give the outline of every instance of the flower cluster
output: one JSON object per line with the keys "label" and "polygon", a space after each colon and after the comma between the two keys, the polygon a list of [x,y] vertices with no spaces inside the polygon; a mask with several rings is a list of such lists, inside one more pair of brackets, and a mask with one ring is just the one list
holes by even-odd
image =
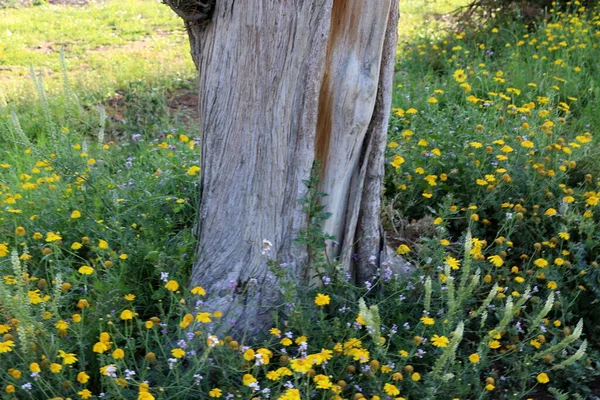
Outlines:
{"label": "flower cluster", "polygon": [[566,390],[583,398],[590,393],[591,382],[600,375],[593,324],[584,328],[584,319],[595,319],[587,304],[598,301],[600,271],[598,263],[599,150],[594,130],[600,123],[593,107],[599,81],[592,67],[599,63],[600,14],[573,2],[553,9],[551,19],[532,31],[516,24],[489,28],[485,36],[463,31],[440,41],[421,42],[401,50],[402,80],[396,89],[387,154],[386,177],[387,196],[386,221],[398,258],[386,260],[369,280],[358,286],[348,281],[351,274],[328,257],[325,234],[302,238],[315,243],[317,287],[301,287],[290,276],[286,264],[272,258],[272,242],[257,237],[259,249],[281,286],[282,304],[267,335],[255,336],[228,330],[236,318],[206,306],[213,297],[229,295],[186,285],[196,243],[193,234],[199,177],[198,144],[183,128],[131,134],[107,142],[74,119],[54,117],[42,103],[44,134],[31,141],[15,117],[0,109],[0,132],[7,142],[0,169],[0,388],[3,398],[136,398],[140,400],[201,398],[298,400],[312,397],[332,399],[479,398],[536,398]]}

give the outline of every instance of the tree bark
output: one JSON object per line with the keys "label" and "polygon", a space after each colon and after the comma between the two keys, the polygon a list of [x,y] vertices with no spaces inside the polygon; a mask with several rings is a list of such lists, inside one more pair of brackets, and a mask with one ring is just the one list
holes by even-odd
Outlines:
{"label": "tree bark", "polygon": [[[200,75],[199,107],[202,148],[202,185],[199,231],[198,259],[192,271],[191,284],[204,286],[212,297],[206,301],[210,308],[222,311],[238,330],[257,331],[270,322],[272,307],[279,301],[277,281],[268,271],[262,245],[263,238],[273,243],[271,257],[286,263],[300,283],[307,260],[307,249],[292,242],[308,221],[297,199],[305,197],[307,190],[302,181],[308,178],[316,160],[322,165],[322,191],[328,194],[323,203],[333,215],[325,224],[325,232],[335,235],[340,245],[330,250],[360,282],[369,279],[382,260],[383,236],[380,221],[380,210],[384,157],[397,35],[398,0],[316,0],[294,1],[268,0],[216,0],[210,11],[202,10],[207,19],[186,19],[192,54]],[[180,15],[195,15],[188,6]]]}

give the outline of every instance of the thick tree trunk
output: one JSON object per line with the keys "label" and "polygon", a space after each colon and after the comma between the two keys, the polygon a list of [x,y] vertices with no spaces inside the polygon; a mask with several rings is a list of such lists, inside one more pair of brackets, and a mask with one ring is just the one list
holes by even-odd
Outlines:
{"label": "thick tree trunk", "polygon": [[202,146],[202,182],[198,258],[192,273],[192,285],[203,285],[212,297],[206,302],[211,308],[223,311],[227,318],[238,323],[237,329],[257,330],[271,319],[271,306],[278,301],[277,281],[268,272],[262,244],[264,238],[273,243],[272,257],[287,264],[300,281],[307,257],[306,249],[292,242],[306,224],[306,216],[297,200],[307,195],[303,180],[308,178],[315,160],[322,164],[322,191],[328,194],[323,203],[334,216],[326,222],[325,231],[336,236],[341,245],[333,249],[358,280],[368,280],[381,260],[383,237],[379,217],[387,123],[390,109],[392,79],[395,57],[398,10],[397,0],[319,0],[291,1],[269,0],[219,0],[202,5],[214,7],[211,12],[201,11],[209,18],[185,18],[196,14],[191,7],[177,13],[186,19],[193,57],[200,74],[200,119]]}

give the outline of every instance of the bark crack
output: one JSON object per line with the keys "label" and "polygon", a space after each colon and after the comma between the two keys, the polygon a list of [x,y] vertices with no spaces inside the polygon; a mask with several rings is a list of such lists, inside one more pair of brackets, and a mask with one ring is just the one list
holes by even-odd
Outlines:
{"label": "bark crack", "polygon": [[[202,142],[202,182],[198,256],[192,272],[191,285],[201,285],[214,296],[206,300],[208,310],[222,311],[228,320],[254,332],[265,326],[280,296],[276,280],[268,273],[267,258],[286,263],[299,280],[307,259],[307,248],[293,243],[308,219],[297,200],[306,197],[307,189],[302,181],[309,177],[315,160],[321,161],[323,186],[319,190],[329,195],[323,205],[335,215],[325,222],[324,231],[342,239],[342,247],[363,255],[381,251],[381,236],[379,214],[383,153],[385,147],[386,113],[381,111],[389,104],[390,89],[382,89],[393,69],[393,59],[381,54],[391,50],[389,31],[394,23],[389,7],[397,7],[397,0],[375,0],[373,5],[362,0],[318,0],[291,2],[276,0],[218,0],[211,15],[210,23],[186,22],[194,60],[200,72],[200,135]],[[273,243],[271,255],[261,255],[263,238]],[[328,253],[335,257],[340,254],[338,248]],[[358,212],[365,205],[368,211]]]}

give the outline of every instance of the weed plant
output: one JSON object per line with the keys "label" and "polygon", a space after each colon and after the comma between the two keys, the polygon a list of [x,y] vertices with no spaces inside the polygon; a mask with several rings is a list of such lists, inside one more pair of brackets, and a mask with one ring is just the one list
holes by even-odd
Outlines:
{"label": "weed plant", "polygon": [[[582,11],[577,3],[536,28],[511,24],[489,28],[484,36],[462,31],[447,39],[426,41],[402,50],[388,149],[386,222],[391,238],[410,267],[400,272],[394,262],[385,263],[366,285],[355,286],[342,267],[328,257],[324,243],[335,239],[319,229],[332,210],[323,210],[315,178],[307,180],[310,195],[299,203],[313,218],[296,242],[311,249],[311,265],[305,266],[315,285],[300,288],[284,264],[263,247],[265,261],[280,283],[283,305],[263,339],[218,335],[222,314],[204,310],[202,300],[215,294],[186,284],[196,245],[194,228],[199,187],[198,141],[181,127],[160,127],[168,119],[141,115],[119,138],[107,135],[104,108],[87,109],[65,84],[60,95],[47,96],[43,83],[36,77],[37,121],[4,107],[1,111],[2,159],[0,165],[0,386],[2,399],[205,399],[485,399],[594,398],[599,372],[597,347],[598,255],[597,207],[599,202],[595,100],[598,94],[598,13]],[[410,237],[407,233],[417,224],[429,223],[426,236]]]}

